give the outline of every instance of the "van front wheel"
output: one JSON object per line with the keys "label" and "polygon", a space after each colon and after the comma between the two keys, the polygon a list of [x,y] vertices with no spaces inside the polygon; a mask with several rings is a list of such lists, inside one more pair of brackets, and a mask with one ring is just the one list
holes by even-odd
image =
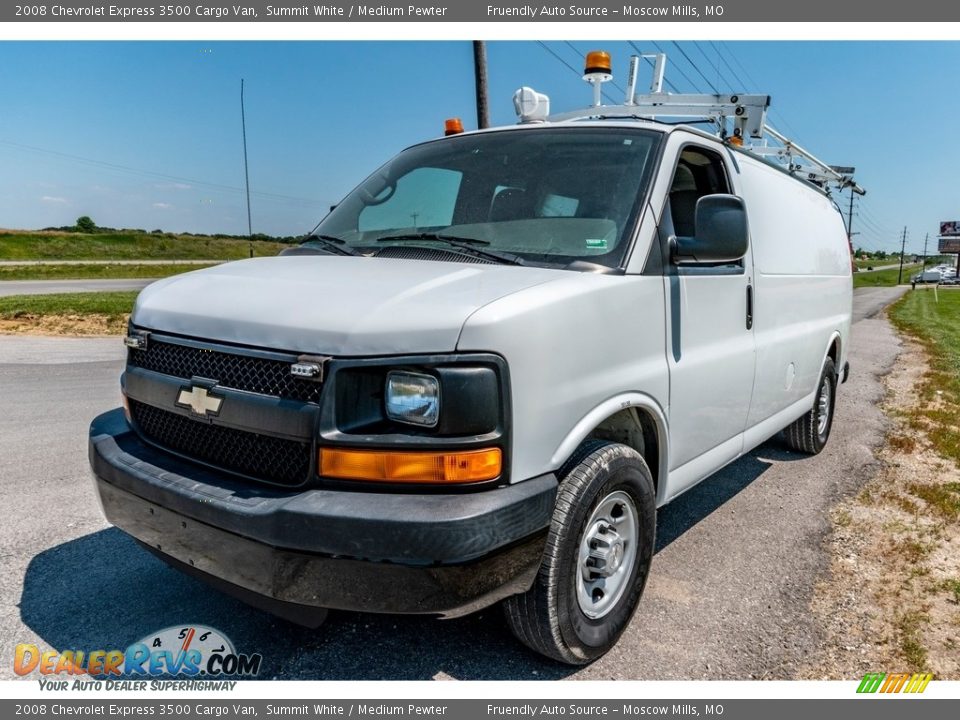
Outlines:
{"label": "van front wheel", "polygon": [[654,484],[643,456],[625,445],[588,440],[560,472],[561,483],[541,565],[532,589],[504,601],[507,623],[518,639],[535,651],[568,664],[581,665],[593,661],[613,647],[632,618],[645,585],[653,552],[656,520]]}
{"label": "van front wheel", "polygon": [[825,362],[811,410],[785,429],[786,443],[794,450],[812,455],[818,454],[826,445],[832,425],[836,400],[837,376],[833,359],[828,357]]}

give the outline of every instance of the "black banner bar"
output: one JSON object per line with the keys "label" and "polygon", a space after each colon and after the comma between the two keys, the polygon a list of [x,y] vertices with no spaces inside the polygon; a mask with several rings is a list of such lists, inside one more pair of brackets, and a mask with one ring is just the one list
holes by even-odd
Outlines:
{"label": "black banner bar", "polygon": [[960,3],[945,3],[940,0],[914,0],[908,4],[882,0],[865,1],[807,0],[787,3],[764,0],[717,0],[706,2],[666,2],[662,0],[580,0],[551,3],[475,0],[415,0],[408,2],[345,3],[324,1],[298,4],[281,0],[240,0],[239,4],[211,2],[159,2],[147,0],[61,0],[57,2],[30,2],[0,6],[0,22],[386,22],[692,22],[960,22]]}
{"label": "black banner bar", "polygon": [[928,720],[955,717],[960,701],[896,697],[829,700],[784,700],[766,699],[705,701],[701,700],[598,700],[582,701],[533,699],[529,700],[442,700],[420,699],[370,700],[249,700],[232,698],[193,700],[183,696],[173,699],[112,700],[108,699],[41,699],[25,701],[0,700],[0,717],[58,718],[69,717],[102,718],[184,717],[229,720],[236,718],[296,718],[300,720],[325,720],[329,718],[402,718],[460,720],[514,719],[529,720],[624,718],[631,720],[642,718],[721,718],[725,720],[804,720],[814,717],[842,717],[854,720],[861,718],[873,720]]}

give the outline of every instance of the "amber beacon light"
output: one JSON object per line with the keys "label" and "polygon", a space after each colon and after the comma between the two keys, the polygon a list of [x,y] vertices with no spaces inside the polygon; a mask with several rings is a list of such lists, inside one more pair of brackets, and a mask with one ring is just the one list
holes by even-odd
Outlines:
{"label": "amber beacon light", "polygon": [[321,477],[381,482],[407,483],[448,484],[480,482],[494,479],[502,473],[502,454],[499,448],[454,452],[412,452],[378,451],[332,448],[321,448],[319,452],[319,467]]}
{"label": "amber beacon light", "polygon": [[601,103],[601,85],[612,80],[612,67],[610,54],[605,51],[598,50],[587,53],[585,61],[583,80],[590,84],[593,89],[593,107],[599,107]]}
{"label": "amber beacon light", "polygon": [[607,51],[591,51],[586,55],[584,75],[603,74],[612,75],[612,68],[611,57]]}
{"label": "amber beacon light", "polygon": [[463,133],[464,129],[461,118],[454,117],[456,118],[450,118],[445,120],[445,136],[448,136]]}

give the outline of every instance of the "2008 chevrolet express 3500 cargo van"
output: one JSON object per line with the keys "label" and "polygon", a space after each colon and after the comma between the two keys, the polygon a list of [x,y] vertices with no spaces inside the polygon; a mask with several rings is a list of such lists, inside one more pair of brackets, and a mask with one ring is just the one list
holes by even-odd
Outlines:
{"label": "2008 chevrolet express 3500 cargo van", "polygon": [[159,281],[141,293],[132,316],[123,384],[124,407],[95,418],[90,431],[90,458],[106,518],[171,564],[260,606],[307,624],[318,624],[327,608],[456,617],[503,600],[509,625],[523,643],[565,663],[589,663],[614,645],[638,606],[653,555],[656,509],[783,429],[792,448],[817,454],[828,440],[839,379],[845,379],[851,312],[851,261],[841,216],[824,191],[743,150],[689,127],[609,117],[602,107],[586,117],[456,135],[410,147],[386,164],[332,210],[294,255],[236,262]]}

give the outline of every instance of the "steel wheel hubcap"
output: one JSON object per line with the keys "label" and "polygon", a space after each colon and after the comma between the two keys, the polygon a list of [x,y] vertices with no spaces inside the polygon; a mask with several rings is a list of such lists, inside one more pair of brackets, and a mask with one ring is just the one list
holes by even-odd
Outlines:
{"label": "steel wheel hubcap", "polygon": [[827,379],[824,379],[818,402],[818,435],[821,437],[825,435],[828,425],[832,393],[830,383]]}
{"label": "steel wheel hubcap", "polygon": [[621,598],[627,587],[636,556],[638,531],[638,517],[634,502],[630,495],[623,491],[615,491],[602,499],[592,513],[586,524],[579,546],[578,571],[576,575],[577,598],[580,609],[588,618],[597,619],[609,613]]}

